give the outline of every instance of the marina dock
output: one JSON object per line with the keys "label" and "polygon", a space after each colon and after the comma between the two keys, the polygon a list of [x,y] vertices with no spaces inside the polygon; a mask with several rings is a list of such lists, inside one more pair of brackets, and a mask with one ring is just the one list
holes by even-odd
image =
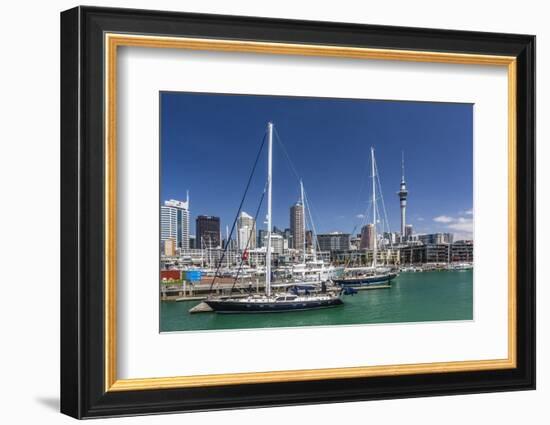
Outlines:
{"label": "marina dock", "polygon": [[[161,293],[161,301],[173,301],[177,302],[186,301],[198,301],[206,299],[210,295],[229,296],[232,292],[234,296],[238,296],[239,293],[245,296],[252,293],[257,294],[262,294],[266,285],[262,282],[254,282],[254,284],[238,282],[238,284],[226,283],[216,283],[212,288],[210,283],[201,283],[193,285],[187,284],[185,286],[181,285],[165,288]],[[391,288],[391,283],[385,284],[376,284],[357,287],[354,289],[361,290],[365,290],[386,289]]]}
{"label": "marina dock", "polygon": [[[181,301],[204,300],[210,295],[226,296],[238,294],[263,293],[265,289],[265,282],[263,276],[244,278],[235,283],[234,278],[228,277],[219,277],[213,282],[213,276],[204,276],[200,282],[195,283],[185,282],[161,285],[161,301]],[[437,264],[420,264],[403,266],[400,273],[444,272],[449,270],[448,264],[435,263]],[[375,284],[356,287],[357,290],[363,290],[386,289],[391,288],[391,284]],[[290,281],[283,281],[278,283],[290,283]]]}
{"label": "marina dock", "polygon": [[240,280],[234,284],[234,278],[227,278],[223,277],[219,278],[212,285],[212,277],[207,277],[199,282],[193,284],[188,282],[161,285],[161,301],[168,301],[197,300],[203,300],[209,295],[226,295],[242,293],[263,293],[265,286],[265,281],[258,279],[254,279]]}

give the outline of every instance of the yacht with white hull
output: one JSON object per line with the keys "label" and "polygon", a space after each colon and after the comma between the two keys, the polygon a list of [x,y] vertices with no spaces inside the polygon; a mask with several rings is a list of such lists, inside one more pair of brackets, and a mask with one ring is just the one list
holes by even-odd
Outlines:
{"label": "yacht with white hull", "polygon": [[381,267],[377,266],[377,261],[378,241],[376,229],[377,225],[376,183],[376,172],[377,170],[374,153],[374,148],[371,147],[372,188],[372,209],[373,219],[372,226],[374,235],[373,236],[374,243],[373,246],[373,259],[371,267],[348,268],[344,270],[344,274],[342,277],[333,279],[334,283],[342,287],[350,287],[358,289],[372,285],[390,284],[391,280],[399,275],[387,267]]}

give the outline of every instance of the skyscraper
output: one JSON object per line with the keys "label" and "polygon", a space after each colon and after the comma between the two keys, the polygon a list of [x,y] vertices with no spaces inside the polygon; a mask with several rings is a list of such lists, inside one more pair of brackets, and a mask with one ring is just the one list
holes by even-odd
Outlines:
{"label": "skyscraper", "polygon": [[238,246],[239,250],[252,249],[256,248],[256,226],[255,219],[244,211],[242,211],[238,217],[237,226]]}
{"label": "skyscraper", "polygon": [[196,219],[196,241],[197,247],[201,249],[208,248],[214,248],[221,247],[220,221],[220,217],[200,215]]}
{"label": "skyscraper", "polygon": [[189,249],[189,195],[187,195],[186,201],[170,200],[165,201],[163,206],[161,206],[161,242],[164,242],[170,239],[174,241],[177,248],[184,249]]}
{"label": "skyscraper", "polygon": [[362,227],[361,232],[361,236],[360,249],[367,249],[371,250],[374,249],[374,225],[371,223],[368,224]]}
{"label": "skyscraper", "polygon": [[292,236],[292,243],[291,247],[298,250],[303,250],[304,238],[305,238],[304,231],[304,210],[303,206],[301,202],[298,202],[290,208],[290,229]]}
{"label": "skyscraper", "polygon": [[406,237],[405,233],[406,229],[405,230],[406,222],[406,212],[407,198],[408,192],[406,188],[405,178],[404,173],[404,155],[402,152],[402,175],[399,192],[397,193],[399,197],[400,202],[401,216],[401,235],[404,239]]}

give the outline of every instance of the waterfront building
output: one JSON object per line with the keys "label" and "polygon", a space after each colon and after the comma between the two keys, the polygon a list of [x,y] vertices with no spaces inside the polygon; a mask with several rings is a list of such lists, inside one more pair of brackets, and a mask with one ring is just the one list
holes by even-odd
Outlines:
{"label": "waterfront building", "polygon": [[266,252],[265,246],[261,248],[257,248],[252,250],[248,252],[248,263],[249,265],[254,267],[261,266],[265,266],[265,262]]}
{"label": "waterfront building", "polygon": [[195,235],[190,235],[189,238],[189,249],[195,249],[197,248],[196,239]]}
{"label": "waterfront building", "polygon": [[[373,256],[374,250],[362,249],[364,250],[352,250],[332,251],[330,254],[330,261],[336,265],[344,265],[352,267],[369,266],[373,263]],[[400,249],[380,249],[376,251],[377,264],[396,265],[400,263]]]}
{"label": "waterfront building", "polygon": [[[218,247],[219,248],[205,249],[193,249],[185,250],[179,258],[178,260],[178,264],[188,266],[211,268],[215,268],[219,265],[223,267],[238,265],[241,260],[241,254],[234,249],[224,250],[224,248]],[[166,265],[174,264],[174,262],[167,258],[164,262],[161,257],[161,268]],[[220,262],[223,255],[223,262],[220,264]]]}
{"label": "waterfront building", "polygon": [[375,237],[374,225],[370,223],[362,227],[361,232],[361,236],[360,249],[367,249],[371,250],[374,249]]}
{"label": "waterfront building", "polygon": [[411,224],[406,224],[405,227],[404,237],[405,241],[409,241],[412,240],[413,232],[413,225]]}
{"label": "waterfront building", "polygon": [[[283,255],[284,251],[284,240],[282,235],[278,234],[272,234],[271,237],[271,245],[272,249],[271,252],[279,255]],[[263,248],[267,248],[267,237],[264,237],[263,244]]]}
{"label": "waterfront building", "polygon": [[[285,264],[293,264],[294,259],[287,255],[280,252],[280,241],[284,241],[281,235],[276,235],[272,234],[272,243],[272,247],[279,252],[273,251],[271,252],[272,258],[272,265],[279,266]],[[265,266],[266,254],[266,248],[264,245],[263,247],[255,249],[248,251],[248,258],[247,262],[251,267]],[[273,239],[274,235],[276,239]],[[267,244],[267,241],[264,242]]]}
{"label": "waterfront building", "polygon": [[434,243],[420,244],[416,245],[412,244],[400,247],[401,264],[439,263],[458,262],[466,262],[470,263],[474,261],[473,252],[473,241],[460,241],[453,243]]}
{"label": "waterfront building", "polygon": [[304,236],[304,208],[301,202],[296,202],[290,209],[290,229],[292,236],[292,243],[291,247],[298,250],[302,251],[304,247],[303,248],[305,234]]}
{"label": "waterfront building", "polygon": [[424,255],[425,260],[422,262],[429,263],[448,263],[450,259],[450,254],[451,244],[430,244],[424,246],[425,252],[425,257]]}
{"label": "waterfront building", "polygon": [[401,233],[402,239],[406,237],[405,233],[406,221],[406,209],[408,192],[406,187],[404,169],[404,155],[402,152],[402,161],[401,165],[402,171],[402,175],[399,192],[397,194],[399,198],[400,202],[401,222]]}
{"label": "waterfront building", "polygon": [[350,242],[351,236],[349,233],[333,232],[334,233],[320,234],[317,235],[317,239],[320,251],[341,251],[350,249]]}
{"label": "waterfront building", "polygon": [[164,241],[163,240],[164,248],[164,255],[168,257],[172,257],[176,255],[176,241],[173,239],[168,239]]}
{"label": "waterfront building", "polygon": [[442,244],[446,243],[448,244],[453,243],[453,233],[434,233],[432,234],[428,234],[418,235],[418,240],[423,244]]}
{"label": "waterfront building", "polygon": [[419,264],[425,262],[426,255],[425,250],[426,245],[408,245],[400,247],[400,254],[401,264]]}
{"label": "waterfront building", "polygon": [[471,263],[474,261],[473,250],[473,241],[457,241],[451,245],[451,262],[462,262]]}
{"label": "waterfront building", "polygon": [[242,211],[239,216],[237,222],[237,232],[238,248],[242,251],[246,249],[252,249],[256,248],[256,223],[254,218],[248,214],[246,212]]}
{"label": "waterfront building", "polygon": [[213,216],[199,215],[196,219],[196,232],[197,244],[199,249],[212,248],[217,248],[221,247],[220,218]]}
{"label": "waterfront building", "polygon": [[186,201],[170,200],[165,201],[161,208],[161,219],[160,234],[161,242],[171,239],[175,241],[177,249],[189,249],[189,195],[187,195]]}
{"label": "waterfront building", "polygon": [[439,263],[449,263],[451,246],[450,244],[426,244],[424,245],[409,245],[401,247],[400,250],[401,264]]}

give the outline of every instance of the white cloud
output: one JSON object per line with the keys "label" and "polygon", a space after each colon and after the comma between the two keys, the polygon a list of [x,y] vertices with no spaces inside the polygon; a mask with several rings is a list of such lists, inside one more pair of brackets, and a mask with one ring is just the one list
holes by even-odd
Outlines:
{"label": "white cloud", "polygon": [[465,211],[466,216],[467,215],[471,215],[469,216],[473,215],[473,209],[469,209]]}
{"label": "white cloud", "polygon": [[423,220],[424,222],[424,218],[422,217],[418,217],[417,220],[418,221],[422,222]]}
{"label": "white cloud", "polygon": [[458,217],[454,222],[450,223],[447,227],[452,230],[459,232],[472,233],[473,231],[473,220],[470,218]]}
{"label": "white cloud", "polygon": [[450,223],[454,221],[453,217],[443,215],[432,218],[434,219],[432,220],[439,223]]}
{"label": "white cloud", "polygon": [[463,216],[455,217],[443,215],[434,218],[433,220],[438,223],[442,223],[446,229],[454,233],[454,240],[468,240],[473,239],[473,219],[471,215],[472,210],[464,211],[464,215],[470,215],[467,217]]}
{"label": "white cloud", "polygon": [[358,214],[357,213],[356,218],[360,219],[364,219],[365,217],[365,215],[363,214]]}

